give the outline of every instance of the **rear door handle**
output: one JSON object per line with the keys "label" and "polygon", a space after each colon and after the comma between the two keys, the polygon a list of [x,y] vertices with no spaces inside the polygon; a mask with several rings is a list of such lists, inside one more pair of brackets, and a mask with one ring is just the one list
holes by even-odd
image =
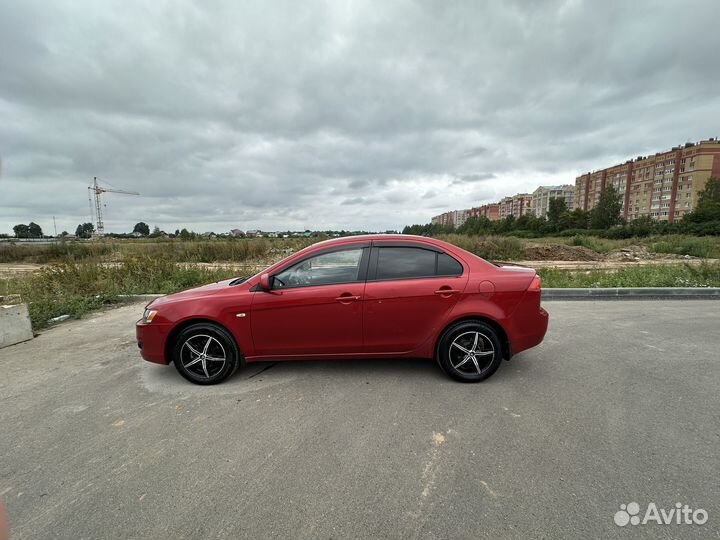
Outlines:
{"label": "rear door handle", "polygon": [[447,288],[445,289],[441,288],[441,289],[435,291],[434,294],[441,295],[450,295],[455,294],[461,292],[461,291],[454,289]]}
{"label": "rear door handle", "polygon": [[356,295],[352,295],[348,293],[347,293],[340,296],[335,299],[338,302],[343,303],[347,303],[356,301],[360,300],[361,297]]}

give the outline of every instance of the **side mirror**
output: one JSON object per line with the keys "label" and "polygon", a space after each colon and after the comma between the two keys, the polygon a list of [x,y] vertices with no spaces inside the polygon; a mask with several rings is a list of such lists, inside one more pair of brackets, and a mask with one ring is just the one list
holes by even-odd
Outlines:
{"label": "side mirror", "polygon": [[263,273],[260,277],[259,286],[261,290],[268,291],[271,289],[271,281],[270,277],[268,273]]}

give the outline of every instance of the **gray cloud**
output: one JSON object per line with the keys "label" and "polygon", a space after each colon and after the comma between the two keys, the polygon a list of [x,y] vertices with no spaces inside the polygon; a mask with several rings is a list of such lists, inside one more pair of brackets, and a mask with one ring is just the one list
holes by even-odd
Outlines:
{"label": "gray cloud", "polygon": [[477,2],[215,2],[204,5],[187,0],[169,4],[137,1],[115,4],[0,0],[0,154],[4,163],[0,184],[0,232],[9,232],[13,224],[35,220],[49,230],[55,214],[60,228],[69,230],[88,218],[87,186],[94,174],[143,196],[107,195],[107,228],[122,232],[141,219],[168,229],[185,226],[199,230],[239,228],[362,228],[380,230],[428,220],[437,211],[479,204],[544,183],[572,182],[578,173],[690,140],[718,135],[720,71],[714,69],[720,36],[714,27],[720,6],[711,0],[678,3],[561,1],[485,3]]}

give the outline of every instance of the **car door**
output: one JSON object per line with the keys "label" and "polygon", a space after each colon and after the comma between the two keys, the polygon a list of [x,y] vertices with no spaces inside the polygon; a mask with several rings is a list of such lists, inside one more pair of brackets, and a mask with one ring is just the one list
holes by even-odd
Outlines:
{"label": "car door", "polygon": [[272,287],[270,291],[257,290],[254,294],[250,317],[255,356],[309,356],[329,354],[349,354],[362,352],[363,343],[362,322],[362,302],[369,251],[369,247],[355,245],[314,254],[271,276]]}
{"label": "car door", "polygon": [[365,352],[394,354],[410,352],[416,349],[439,330],[464,289],[469,276],[461,263],[446,253],[419,245],[397,245],[381,243],[373,246],[363,304],[363,315]]}

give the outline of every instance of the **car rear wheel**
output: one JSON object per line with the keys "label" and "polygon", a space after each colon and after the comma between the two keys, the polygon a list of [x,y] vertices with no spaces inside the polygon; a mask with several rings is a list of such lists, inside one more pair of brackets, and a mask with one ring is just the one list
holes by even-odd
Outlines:
{"label": "car rear wheel", "polygon": [[502,360],[502,352],[500,339],[496,331],[489,325],[480,321],[464,321],[452,326],[446,330],[439,342],[437,353],[437,360],[440,366],[447,375],[456,380],[463,382],[479,382],[491,376],[498,368]]}
{"label": "car rear wheel", "polygon": [[175,340],[173,352],[173,358],[176,369],[186,379],[196,384],[203,385],[208,385],[220,383],[232,375],[240,364],[240,357],[239,352],[231,335],[220,326],[209,323],[196,323],[182,330]]}

